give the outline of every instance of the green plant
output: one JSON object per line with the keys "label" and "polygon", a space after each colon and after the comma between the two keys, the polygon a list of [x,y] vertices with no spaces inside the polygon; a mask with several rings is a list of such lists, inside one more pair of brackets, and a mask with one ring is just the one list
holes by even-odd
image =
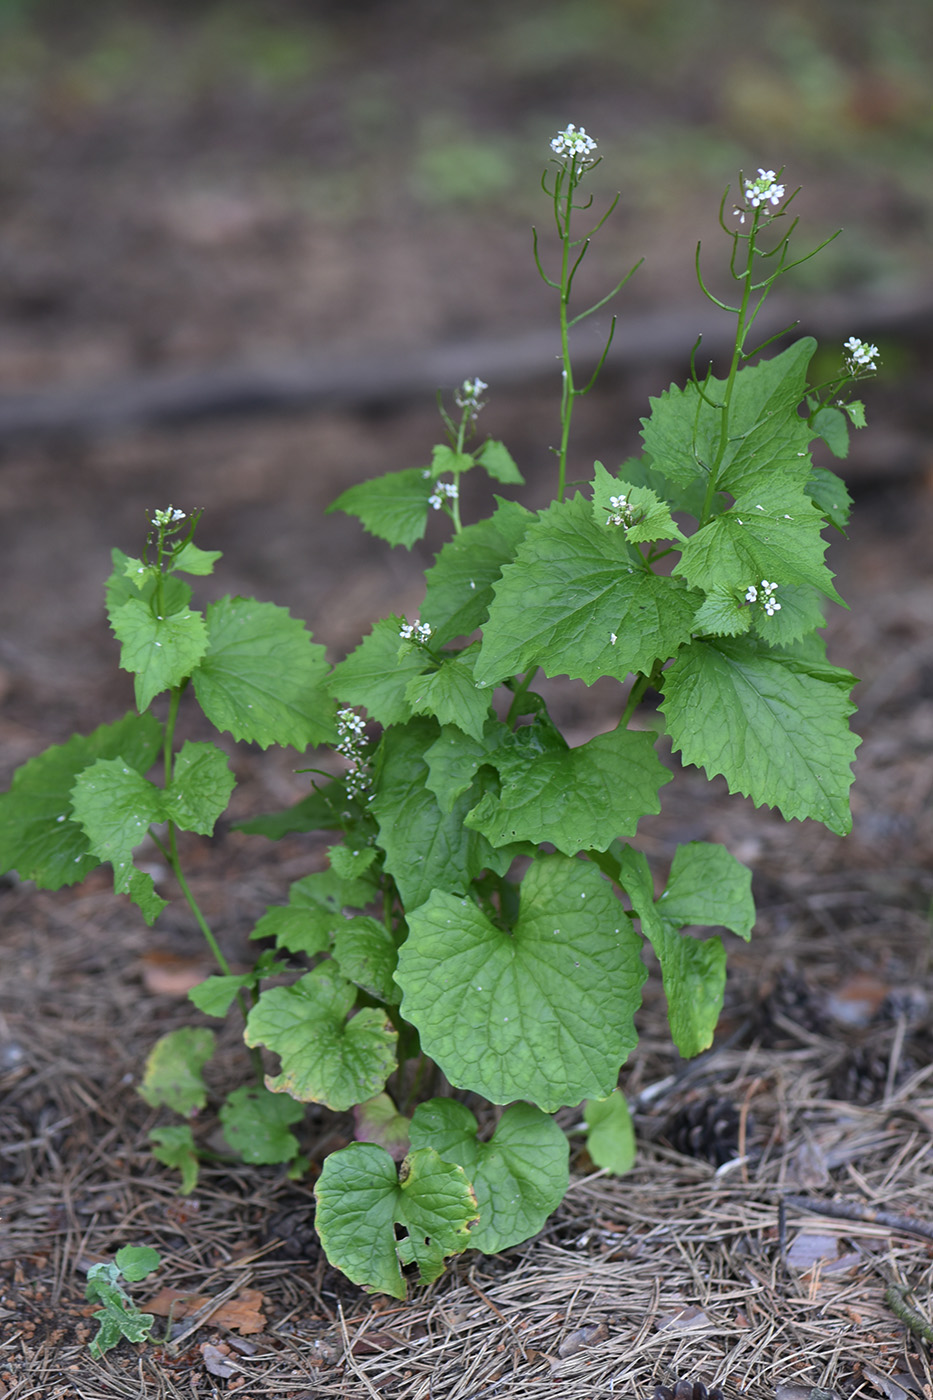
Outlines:
{"label": "green plant", "polygon": [[[354,1114],[357,1140],[325,1160],[317,1186],[317,1226],[328,1257],[358,1283],[401,1297],[410,1265],[425,1282],[466,1246],[496,1252],[537,1232],[568,1186],[568,1139],[551,1114],[581,1102],[588,1149],[596,1165],[625,1172],[635,1148],[618,1072],[638,1041],[633,1023],[644,979],[643,940],[659,958],[674,1043],[688,1057],[710,1045],[723,1000],[726,953],[718,928],[749,938],[755,918],[748,870],[720,845],[694,841],[678,848],[662,890],[632,837],[672,776],[655,752],[658,723],[632,724],[649,689],[660,692],[664,728],[680,758],[790,818],[814,817],[841,834],[849,829],[851,675],[826,661],[821,597],[840,602],[824,559],[826,525],[842,529],[850,503],[841,480],[811,463],[808,446],[817,435],[839,456],[864,413],[847,388],[874,367],[876,349],[850,338],[837,374],[813,386],[807,377],[816,342],[804,338],[767,360],[748,344],[764,300],[791,260],[786,190],[773,170],[744,180],[738,208],[719,207],[738,296],[732,305],[702,289],[737,325],[725,376],[693,374],[652,401],[641,455],[611,472],[597,461],[588,492],[567,493],[571,411],[597,378],[576,383],[568,331],[619,291],[571,315],[574,275],[608,212],[580,236],[581,184],[597,164],[592,139],[572,126],[559,134],[542,185],[552,206],[560,254],[552,277],[534,240],[538,272],[558,297],[563,365],[556,498],[538,513],[501,498],[488,518],[462,523],[459,479],[478,466],[501,486],[521,485],[519,470],[500,441],[470,447],[486,384],[464,382],[429,463],[351,487],[333,504],[392,545],[413,545],[433,509],[448,516],[453,533],[428,570],[421,618],[386,617],[333,669],[301,623],[273,604],[228,597],[196,611],[184,575],[207,576],[217,556],[193,543],[197,519],[172,508],[157,511],[141,558],[115,552],[106,603],[124,667],[135,675],[137,712],[30,760],[0,802],[3,865],[50,888],[77,881],[103,860],[150,923],[165,903],[132,855],[147,832],[163,853],[220,968],[190,995],[203,1014],[220,1018],[238,1005],[257,1078],[230,1095],[219,1112],[229,1145],[248,1161],[306,1169],[294,1129],[309,1101]],[[343,776],[315,767],[312,792],[292,809],[242,824],[256,834],[333,830],[328,869],[307,875],[258,921],[252,936],[271,942],[248,973],[233,973],[193,897],[179,859],[178,830],[210,834],[234,784],[224,752],[209,742],[175,744],[179,706],[190,692],[215,728],[260,745],[331,745],[343,759]],[[150,1054],[140,1093],[187,1119],[205,1106],[213,1033],[204,1027],[174,1030]],[[571,749],[533,686],[537,674],[619,683],[618,727]],[[153,1130],[154,1153],[194,1188],[201,1155],[188,1121]],[[484,1136],[464,1095],[506,1107]],[[280,1073],[265,1074],[261,1049],[279,1056]],[[293,963],[306,958],[309,970],[283,985]],[[161,785],[145,776],[159,758]]]}
{"label": "green plant", "polygon": [[98,1332],[88,1346],[93,1357],[98,1358],[117,1344],[123,1336],[132,1343],[149,1340],[155,1320],[154,1315],[140,1312],[123,1286],[123,1281],[138,1282],[160,1267],[161,1257],[155,1249],[143,1246],[126,1246],[119,1250],[112,1261],[94,1264],[89,1269],[85,1298],[92,1302],[100,1302],[103,1306],[92,1315],[98,1322]]}

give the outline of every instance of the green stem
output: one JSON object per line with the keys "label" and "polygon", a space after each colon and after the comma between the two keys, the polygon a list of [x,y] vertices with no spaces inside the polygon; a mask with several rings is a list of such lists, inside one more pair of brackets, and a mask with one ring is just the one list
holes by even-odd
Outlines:
{"label": "green stem", "polygon": [[558,479],[557,502],[563,502],[566,486],[566,470],[573,403],[575,395],[572,363],[570,354],[568,310],[572,277],[569,268],[571,242],[570,231],[575,184],[571,173],[568,179],[564,210],[561,215],[559,208],[559,198],[555,200],[555,211],[558,215],[558,228],[560,232],[562,246],[560,284],[560,318],[561,352],[563,368],[560,412],[561,418],[561,439],[558,451]]}
{"label": "green stem", "polygon": [[510,727],[522,712],[521,704],[539,668],[535,665],[525,676],[513,694],[513,698],[506,716],[505,724]]}

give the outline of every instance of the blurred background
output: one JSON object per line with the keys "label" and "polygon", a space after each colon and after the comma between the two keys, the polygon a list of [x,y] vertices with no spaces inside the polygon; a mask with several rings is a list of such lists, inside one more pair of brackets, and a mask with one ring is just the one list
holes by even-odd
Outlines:
{"label": "blurred background", "polygon": [[[699,238],[709,285],[726,295],[728,245],[715,219],[723,191],[744,170],[781,167],[798,196],[800,253],[843,227],[843,236],[785,280],[783,308],[824,341],[828,369],[849,333],[880,345],[883,372],[866,391],[871,423],[842,470],[857,490],[906,492],[905,519],[930,486],[929,368],[933,330],[933,17],[928,0],[608,0],[476,0],[467,6],[418,0],[0,0],[0,687],[6,772],[30,753],[131,703],[129,677],[113,678],[114,647],[103,622],[101,589],[112,545],[137,553],[152,507],[206,508],[199,542],[225,550],[218,587],[280,601],[307,620],[337,659],[387,610],[417,612],[421,571],[440,541],[432,535],[410,556],[365,536],[355,521],[321,511],[351,481],[427,461],[439,429],[433,394],[477,373],[491,384],[481,428],[507,441],[528,479],[526,504],[550,499],[557,423],[556,304],[533,268],[530,225],[538,224],[544,262],[554,250],[552,216],[539,184],[554,133],[572,121],[598,139],[601,162],[589,184],[599,214],[618,190],[622,198],[579,275],[579,297],[599,296],[643,255],[646,261],[618,298],[618,340],[598,391],[577,408],[572,474],[585,478],[595,456],[612,466],[634,450],[648,397],[686,374],[690,346],[702,329],[713,352],[731,325],[697,293],[692,261]],[[583,328],[580,357],[595,356],[609,327],[609,310]]]}

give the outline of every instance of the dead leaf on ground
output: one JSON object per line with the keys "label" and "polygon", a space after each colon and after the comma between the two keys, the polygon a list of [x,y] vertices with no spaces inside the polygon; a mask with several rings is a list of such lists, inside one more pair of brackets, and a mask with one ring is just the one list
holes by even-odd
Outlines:
{"label": "dead leaf on ground", "polygon": [[609,1332],[605,1320],[599,1323],[588,1325],[578,1329],[567,1336],[560,1344],[558,1348],[558,1355],[562,1358],[574,1355],[584,1349],[598,1344],[608,1338]]}
{"label": "dead leaf on ground", "polygon": [[[210,1316],[210,1324],[227,1328],[245,1335],[260,1332],[265,1329],[266,1321],[261,1309],[265,1299],[261,1291],[253,1289],[244,1289],[241,1293],[219,1306]],[[207,1296],[193,1294],[166,1287],[145,1304],[145,1310],[166,1318],[171,1311],[173,1318],[178,1319],[191,1316],[201,1309],[209,1306],[212,1300]]]}
{"label": "dead leaf on ground", "polygon": [[237,1370],[237,1366],[228,1359],[229,1352],[220,1346],[205,1342],[200,1345],[200,1349],[206,1370],[215,1377],[226,1378],[233,1376]]}

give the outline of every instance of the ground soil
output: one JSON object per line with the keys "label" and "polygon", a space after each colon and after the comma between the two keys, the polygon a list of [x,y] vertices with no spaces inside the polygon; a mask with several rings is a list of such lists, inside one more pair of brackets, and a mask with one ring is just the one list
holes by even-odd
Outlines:
{"label": "ground soil", "polygon": [[[859,675],[853,834],[842,840],[810,822],[788,824],[693,771],[679,771],[639,836],[659,873],[682,840],[720,840],[752,867],[760,919],[749,948],[731,938],[726,1010],[714,1049],[691,1070],[669,1048],[661,983],[653,968],[640,1020],[641,1048],[621,1081],[636,1110],[641,1155],[631,1176],[613,1181],[576,1152],[570,1195],[540,1237],[496,1260],[468,1253],[435,1285],[400,1306],[366,1296],[328,1266],[313,1235],[313,1177],[290,1183],[278,1169],[209,1163],[189,1198],[148,1152],[146,1132],[161,1121],[133,1090],[154,1039],[195,1019],[184,989],[209,967],[179,902],[150,931],[97,873],[77,889],[43,893],[11,876],[0,887],[0,1397],[264,1396],[435,1397],[639,1394],[684,1375],[723,1384],[728,1394],[804,1396],[815,1386],[849,1395],[932,1395],[926,1342],[892,1311],[886,1289],[903,1286],[929,1326],[930,1238],[909,1229],[930,1219],[933,1057],[930,913],[933,890],[933,446],[929,413],[930,344],[918,335],[890,345],[901,373],[867,392],[873,422],[843,472],[856,496],[852,527],[829,554],[851,612],[833,608],[827,632],[831,660]],[[24,107],[5,129],[24,141],[13,175],[2,362],[8,392],[94,382],[304,346],[384,352],[543,321],[523,234],[490,240],[492,217],[363,217],[322,225],[245,176],[198,184],[213,155],[238,147],[250,173],[275,143],[274,103],[225,101],[161,124],[143,102],[90,103],[80,91],[53,89],[44,108]],[[158,505],[205,506],[201,544],[223,550],[216,589],[275,600],[305,619],[336,660],[387,610],[416,615],[422,571],[441,537],[393,552],[326,507],[348,482],[426,460],[438,429],[431,403],[382,403],[378,412],[325,408],[284,418],[237,418],[5,444],[0,463],[0,751],[4,778],[31,755],[129,709],[133,693],[103,619],[101,590],[111,547],[138,550],[147,512]],[[239,787],[214,842],[191,838],[185,854],[195,891],[233,963],[246,962],[254,920],[323,858],[323,843],[309,836],[270,844],[232,830],[230,821],[286,805],[306,792],[298,757],[230,747]],[[122,1345],[100,1362],[90,1360],[86,1268],[127,1242],[155,1244],[165,1260],[158,1282],[219,1302],[171,1344]],[[683,362],[614,370],[580,412],[575,462],[618,461],[637,448],[637,418]],[[532,378],[489,403],[485,428],[507,441],[528,477],[527,504],[546,500],[552,471],[553,385]],[[610,727],[619,709],[616,688],[556,682],[549,697],[572,743]],[[687,280],[671,269],[685,239],[680,217],[654,239],[659,265],[641,296],[687,297]],[[242,1078],[246,1053],[232,1024],[210,1078],[216,1102]],[[347,1121],[310,1115],[303,1131],[315,1165],[353,1130]],[[862,1208],[861,1220],[828,1220],[777,1207],[783,1191],[820,1204],[839,1197]],[[197,1129],[209,1147],[222,1147],[210,1109]],[[391,52],[403,77],[410,57],[400,40]],[[199,164],[178,162],[194,131]],[[902,1218],[895,1228],[868,1217],[881,1208]]]}

